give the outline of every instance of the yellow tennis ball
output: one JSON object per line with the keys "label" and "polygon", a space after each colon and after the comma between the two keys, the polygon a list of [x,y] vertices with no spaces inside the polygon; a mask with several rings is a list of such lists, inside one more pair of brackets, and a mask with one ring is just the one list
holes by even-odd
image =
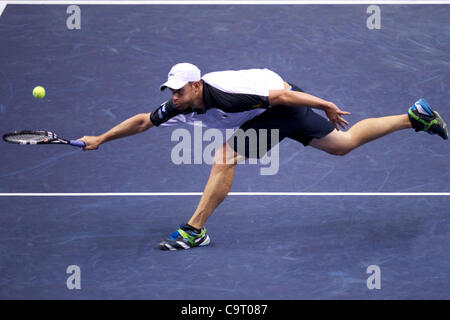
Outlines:
{"label": "yellow tennis ball", "polygon": [[44,98],[45,94],[45,90],[42,86],[38,86],[33,89],[33,96],[38,99],[40,99]]}

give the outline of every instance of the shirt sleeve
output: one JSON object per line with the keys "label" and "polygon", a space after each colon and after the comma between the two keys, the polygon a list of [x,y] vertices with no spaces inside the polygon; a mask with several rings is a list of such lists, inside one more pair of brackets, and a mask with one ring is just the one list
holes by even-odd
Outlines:
{"label": "shirt sleeve", "polygon": [[155,126],[159,126],[174,117],[180,114],[181,114],[181,112],[175,108],[171,101],[169,100],[163,103],[152,112],[150,116],[151,121]]}

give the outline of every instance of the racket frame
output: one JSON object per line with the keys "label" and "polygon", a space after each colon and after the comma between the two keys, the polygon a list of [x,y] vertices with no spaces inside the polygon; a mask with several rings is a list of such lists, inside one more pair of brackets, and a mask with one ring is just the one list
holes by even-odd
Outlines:
{"label": "racket frame", "polygon": [[[3,135],[3,140],[10,143],[25,145],[46,144],[60,144],[71,145],[79,147],[83,147],[85,146],[84,142],[75,140],[69,140],[58,137],[55,133],[49,131],[41,130],[19,130],[21,131],[16,131],[8,133]],[[20,135],[25,135],[27,134],[45,137],[45,139],[41,141],[24,140],[20,140],[14,141],[8,140],[8,137]]]}

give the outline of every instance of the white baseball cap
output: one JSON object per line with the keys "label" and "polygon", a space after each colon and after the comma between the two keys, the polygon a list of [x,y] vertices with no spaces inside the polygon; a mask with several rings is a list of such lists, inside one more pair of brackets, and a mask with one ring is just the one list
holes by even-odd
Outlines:
{"label": "white baseball cap", "polygon": [[201,74],[200,69],[196,66],[192,64],[188,63],[180,63],[173,66],[170,71],[168,75],[168,80],[160,87],[161,91],[168,87],[172,89],[177,90],[181,88],[189,82],[198,81],[201,79]]}

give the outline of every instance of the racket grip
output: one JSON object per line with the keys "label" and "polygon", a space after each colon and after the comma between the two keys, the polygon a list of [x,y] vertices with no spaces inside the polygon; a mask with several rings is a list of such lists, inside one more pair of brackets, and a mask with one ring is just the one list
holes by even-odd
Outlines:
{"label": "racket grip", "polygon": [[70,140],[70,145],[82,148],[86,146],[84,142],[79,140]]}

